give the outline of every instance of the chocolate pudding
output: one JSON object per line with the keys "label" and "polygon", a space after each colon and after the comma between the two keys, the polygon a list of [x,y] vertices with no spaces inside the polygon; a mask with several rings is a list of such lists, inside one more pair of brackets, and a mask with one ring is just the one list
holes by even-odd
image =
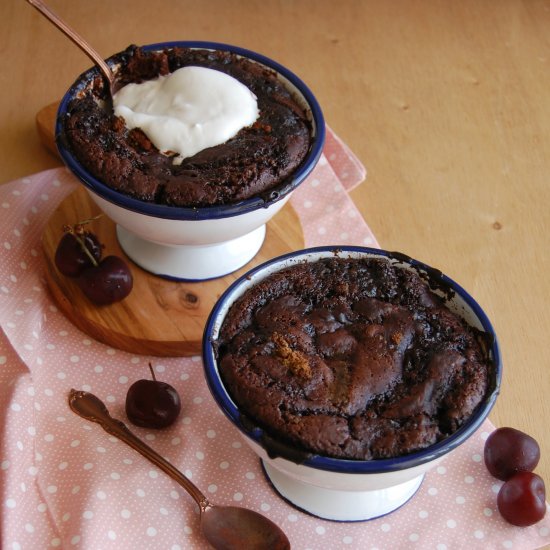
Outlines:
{"label": "chocolate pudding", "polygon": [[400,267],[392,259],[331,257],[311,263],[300,263],[272,274],[248,290],[232,305],[223,322],[216,345],[220,375],[229,393],[247,420],[264,429],[269,436],[304,451],[336,458],[368,460],[402,456],[425,448],[449,436],[464,424],[491,390],[494,368],[488,350],[490,343],[486,334],[472,327],[450,310],[425,280],[427,275]]}
{"label": "chocolate pudding", "polygon": [[84,167],[98,179],[113,189],[143,201],[181,207],[200,207],[231,204],[256,196],[271,198],[276,192],[275,188],[288,181],[303,161],[310,148],[312,131],[307,112],[271,69],[230,52],[175,47],[161,51],[148,51],[132,46],[115,58],[118,65],[116,72],[120,86],[144,82],[168,76],[185,67],[198,67],[222,72],[244,85],[256,99],[258,114],[253,123],[240,129],[234,136],[219,144],[207,147],[185,158],[175,152],[159,150],[144,130],[139,127],[129,128],[123,117],[115,115],[106,98],[106,90],[102,79],[98,77],[71,102],[63,122],[68,147]]}

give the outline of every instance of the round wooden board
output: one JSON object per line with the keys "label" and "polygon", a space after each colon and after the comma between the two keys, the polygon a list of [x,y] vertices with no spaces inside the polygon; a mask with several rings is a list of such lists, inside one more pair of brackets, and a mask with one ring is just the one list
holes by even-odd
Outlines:
{"label": "round wooden board", "polygon": [[[134,287],[129,296],[122,301],[108,306],[97,306],[88,301],[82,293],[74,280],[59,273],[53,261],[57,245],[63,233],[62,226],[88,219],[101,213],[84,188],[80,187],[63,201],[51,216],[43,235],[42,241],[46,264],[46,280],[56,303],[73,324],[90,336],[115,348],[137,354],[160,356],[183,356],[200,354],[203,331],[207,318],[215,302],[227,287],[241,275],[256,265],[281,254],[304,247],[304,240],[299,218],[288,203],[267,225],[266,239],[261,249],[254,259],[238,271],[225,277],[209,281],[188,283],[171,281],[153,275],[143,270],[129,260],[134,279]],[[90,228],[105,246],[105,255],[113,254],[125,257],[116,239],[114,223],[105,215],[90,224]]]}

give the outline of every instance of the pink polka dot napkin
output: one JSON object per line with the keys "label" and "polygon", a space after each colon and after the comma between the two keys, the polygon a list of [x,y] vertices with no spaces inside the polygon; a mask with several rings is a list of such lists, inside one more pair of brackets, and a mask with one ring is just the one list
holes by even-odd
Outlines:
{"label": "pink polka dot napkin", "polygon": [[[489,476],[482,461],[483,443],[493,426],[487,421],[473,437],[428,474],[416,496],[398,511],[376,520],[357,523],[336,523],[305,515],[279,498],[265,479],[255,454],[242,442],[239,434],[217,409],[204,381],[200,357],[160,359],[129,354],[98,343],[74,327],[53,304],[44,282],[40,237],[51,212],[78,184],[63,167],[0,186],[2,261],[0,265],[0,410],[2,430],[1,451],[1,547],[8,550],[63,548],[134,550],[139,549],[205,549],[199,530],[197,508],[189,496],[176,484],[131,449],[95,425],[73,414],[66,403],[69,388],[89,390],[105,401],[113,415],[125,421],[124,404],[127,389],[135,380],[148,377],[148,362],[152,360],[158,377],[176,387],[184,401],[181,416],[175,425],[162,431],[132,428],[142,438],[191,478],[214,503],[243,505],[269,516],[286,531],[294,549],[373,549],[536,548],[550,543],[550,518],[526,529],[512,527],[501,519],[496,508],[496,494],[501,483]],[[291,203],[301,219],[307,246],[327,244],[349,244],[377,246],[377,242],[346,192],[365,178],[364,167],[331,131],[319,166],[294,194]]]}

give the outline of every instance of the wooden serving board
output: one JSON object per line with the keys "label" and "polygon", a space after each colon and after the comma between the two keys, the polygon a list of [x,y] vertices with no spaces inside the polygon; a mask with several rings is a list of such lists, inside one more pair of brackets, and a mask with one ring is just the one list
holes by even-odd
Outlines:
{"label": "wooden serving board", "polygon": [[[63,276],[57,269],[54,262],[55,251],[66,224],[71,225],[98,215],[100,211],[84,188],[80,187],[62,202],[49,219],[42,238],[46,267],[46,281],[58,306],[74,325],[90,336],[113,347],[136,354],[160,356],[183,356],[200,354],[203,330],[210,311],[218,298],[233,281],[253,267],[274,257],[304,247],[303,233],[298,216],[288,203],[268,224],[264,244],[254,259],[237,272],[218,279],[193,283],[172,281],[148,273],[129,260],[120,248],[116,236],[114,223],[105,215],[88,226],[105,246],[104,255],[114,254],[126,258],[131,268],[134,279],[133,291],[123,301],[107,306],[97,306],[88,301],[73,279]],[[41,138],[53,152],[53,120],[56,111],[50,105],[37,115],[37,124]]]}
{"label": "wooden serving board", "polygon": [[51,153],[60,158],[55,141],[55,125],[59,102],[55,102],[41,109],[37,114],[35,119],[37,132],[42,143]]}

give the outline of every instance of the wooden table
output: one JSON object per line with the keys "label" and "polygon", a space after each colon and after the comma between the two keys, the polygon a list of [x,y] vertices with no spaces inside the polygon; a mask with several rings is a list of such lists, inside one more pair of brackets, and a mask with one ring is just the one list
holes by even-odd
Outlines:
{"label": "wooden table", "polygon": [[[158,3],[147,0],[49,0],[49,4],[107,56],[133,43],[148,43],[176,39],[201,39],[235,44],[265,53],[298,73],[316,93],[328,123],[362,160],[368,171],[367,181],[352,193],[358,207],[384,248],[399,250],[442,269],[474,295],[491,318],[499,336],[505,368],[501,395],[490,418],[498,426],[514,426],[533,434],[541,444],[542,458],[537,470],[550,485],[550,343],[550,1],[519,1],[511,0],[411,1],[255,0],[164,0]],[[0,3],[1,91],[0,183],[59,165],[57,160],[43,149],[35,132],[34,115],[41,107],[58,99],[77,75],[91,64],[88,59],[23,0]]]}

